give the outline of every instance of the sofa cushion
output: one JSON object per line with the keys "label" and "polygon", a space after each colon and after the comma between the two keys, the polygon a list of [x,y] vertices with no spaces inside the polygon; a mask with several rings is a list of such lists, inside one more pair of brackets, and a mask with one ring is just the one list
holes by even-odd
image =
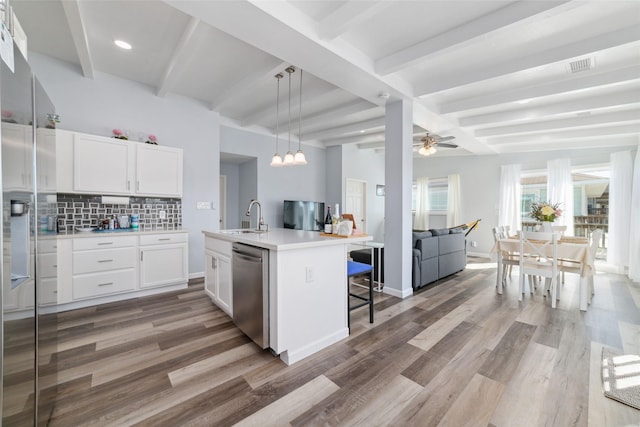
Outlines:
{"label": "sofa cushion", "polygon": [[450,229],[446,228],[444,229],[433,229],[429,230],[432,234],[434,236],[439,236],[446,235],[450,234]]}
{"label": "sofa cushion", "polygon": [[439,242],[439,255],[441,255],[456,252],[465,251],[465,238],[464,234],[454,233],[455,234],[442,235],[437,238]]}
{"label": "sofa cushion", "polygon": [[434,237],[426,237],[428,238],[419,239],[416,243],[416,249],[421,250],[421,260],[424,260],[437,257],[439,253],[439,245],[438,238]]}
{"label": "sofa cushion", "polygon": [[412,248],[416,248],[416,244],[418,240],[424,238],[429,237],[433,236],[432,235],[430,231],[422,231],[414,230],[412,234]]}
{"label": "sofa cushion", "polygon": [[450,234],[460,234],[464,233],[464,229],[460,228],[451,228],[450,230]]}

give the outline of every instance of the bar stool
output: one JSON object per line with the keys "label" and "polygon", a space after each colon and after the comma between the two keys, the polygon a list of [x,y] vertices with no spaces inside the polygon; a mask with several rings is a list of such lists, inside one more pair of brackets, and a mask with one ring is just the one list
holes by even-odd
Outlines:
{"label": "bar stool", "polygon": [[[348,309],[348,326],[350,329],[350,313],[351,311],[369,304],[369,313],[370,323],[374,323],[373,304],[373,265],[352,261],[347,261],[347,273]],[[350,292],[350,278],[364,274],[369,274],[369,295],[368,299]],[[350,303],[351,296],[363,301],[352,306]]]}

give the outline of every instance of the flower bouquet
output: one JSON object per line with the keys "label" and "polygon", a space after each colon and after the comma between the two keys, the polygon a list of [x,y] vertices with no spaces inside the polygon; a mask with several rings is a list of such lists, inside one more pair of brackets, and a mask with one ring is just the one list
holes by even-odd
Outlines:
{"label": "flower bouquet", "polygon": [[157,137],[153,134],[149,134],[148,137],[147,141],[144,141],[148,144],[158,145],[157,144]]}
{"label": "flower bouquet", "polygon": [[542,222],[553,222],[557,218],[561,216],[562,210],[559,209],[560,203],[542,202],[535,202],[531,204],[531,208],[530,217]]}
{"label": "flower bouquet", "polygon": [[119,139],[128,140],[128,137],[124,135],[122,131],[119,129],[114,129],[112,130],[113,134],[113,138]]}

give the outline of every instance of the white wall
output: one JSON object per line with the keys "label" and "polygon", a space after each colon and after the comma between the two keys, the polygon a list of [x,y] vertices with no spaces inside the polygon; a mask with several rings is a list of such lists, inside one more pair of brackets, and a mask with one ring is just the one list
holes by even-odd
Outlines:
{"label": "white wall", "polygon": [[[262,206],[262,212],[265,222],[271,227],[281,228],[283,224],[283,200],[305,200],[321,202],[325,200],[326,186],[325,176],[326,172],[326,150],[306,145],[302,147],[308,161],[308,165],[276,168],[271,167],[270,163],[275,147],[275,141],[273,137],[235,128],[221,126],[221,151],[229,153],[255,157],[257,190],[256,195]],[[250,199],[244,200],[240,198],[241,211],[246,208]],[[252,214],[252,227],[256,224],[255,214]],[[241,179],[245,179],[241,167]]]}
{"label": "white wall", "polygon": [[367,182],[366,206],[367,212],[367,234],[374,236],[374,241],[379,242],[384,242],[384,196],[376,196],[376,185],[384,185],[385,179],[384,172],[385,168],[384,161],[384,153],[375,153],[375,150],[359,150],[356,145],[342,145],[342,174],[343,178],[341,181],[341,209],[343,212],[346,201],[346,178],[362,180]]}
{"label": "white wall", "polygon": [[552,159],[570,157],[572,166],[588,165],[608,163],[610,153],[630,148],[613,148],[604,149],[574,150],[551,151],[517,154],[474,156],[437,157],[414,159],[414,179],[425,176],[431,178],[445,177],[451,173],[460,173],[462,210],[461,222],[469,222],[478,218],[482,219],[480,227],[469,234],[468,241],[478,241],[478,246],[474,248],[468,246],[468,251],[479,253],[488,254],[493,246],[493,237],[491,233],[491,228],[498,225],[498,200],[500,176],[500,166],[518,163],[522,165],[522,171],[533,170],[546,170],[546,161]]}
{"label": "white wall", "polygon": [[220,174],[226,176],[226,207],[225,211],[226,223],[226,228],[231,229],[236,228],[240,228],[240,213],[239,194],[240,190],[239,165],[230,163],[220,162]]}
{"label": "white wall", "polygon": [[[184,165],[183,226],[189,230],[189,274],[203,273],[203,236],[200,230],[216,228],[219,220],[218,210],[219,160],[219,114],[210,110],[207,106],[195,100],[170,94],[163,98],[157,97],[150,87],[96,71],[94,80],[83,77],[78,66],[30,51],[30,62],[35,73],[50,97],[61,117],[60,128],[100,135],[110,136],[114,128],[130,130],[135,140],[140,132],[145,136],[150,133],[157,135],[159,145],[178,147],[184,149]],[[210,210],[196,210],[196,201],[210,201],[216,209]]]}

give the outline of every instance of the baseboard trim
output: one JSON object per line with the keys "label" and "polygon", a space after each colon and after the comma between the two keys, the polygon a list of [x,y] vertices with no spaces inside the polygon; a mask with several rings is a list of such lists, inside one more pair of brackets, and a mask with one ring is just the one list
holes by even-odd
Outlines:
{"label": "baseboard trim", "polygon": [[349,328],[344,328],[332,334],[315,341],[303,347],[293,350],[287,350],[281,353],[280,352],[280,357],[288,366],[295,363],[349,336]]}
{"label": "baseboard trim", "polygon": [[400,290],[392,288],[385,286],[382,291],[386,294],[401,298],[403,299],[413,295],[413,289],[411,288],[404,289]]}
{"label": "baseboard trim", "polygon": [[204,278],[204,272],[196,272],[194,273],[189,273],[188,276],[189,279],[195,279]]}
{"label": "baseboard trim", "polygon": [[492,259],[492,258],[491,254],[487,253],[476,252],[472,252],[468,251],[467,254],[469,256],[479,257],[481,258]]}

